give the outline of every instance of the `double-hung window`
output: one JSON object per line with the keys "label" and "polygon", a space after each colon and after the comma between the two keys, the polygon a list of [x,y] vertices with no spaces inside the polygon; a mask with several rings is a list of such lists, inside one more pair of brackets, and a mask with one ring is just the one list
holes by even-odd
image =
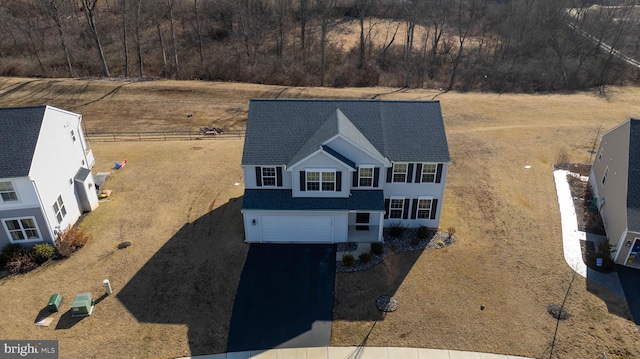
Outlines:
{"label": "double-hung window", "polygon": [[262,167],[262,185],[265,186],[276,186],[276,168],[274,167]]}
{"label": "double-hung window", "polygon": [[0,182],[0,197],[3,203],[4,202],[12,201],[16,201],[18,200],[17,195],[12,184],[12,182],[8,181],[2,181],[4,182]]}
{"label": "double-hung window", "polygon": [[437,166],[436,164],[423,164],[422,167],[421,182],[424,183],[431,183],[435,182]]}
{"label": "double-hung window", "polygon": [[389,211],[389,218],[396,219],[403,219],[404,203],[405,199],[403,198],[390,198]]}
{"label": "double-hung window", "polygon": [[336,181],[336,174],[334,170],[329,171],[319,170],[313,170],[309,171],[306,171],[306,191],[335,191]]}
{"label": "double-hung window", "polygon": [[393,182],[406,182],[408,165],[407,163],[397,163],[393,164]]}
{"label": "double-hung window", "polygon": [[428,197],[419,197],[417,203],[417,218],[420,219],[430,219],[431,215],[432,203],[432,198]]}
{"label": "double-hung window", "polygon": [[57,200],[54,202],[53,207],[58,223],[62,223],[63,220],[67,213],[61,196],[58,196]]}
{"label": "double-hung window", "polygon": [[358,173],[359,171],[359,181],[358,186],[361,187],[372,187],[373,185],[373,177],[374,171],[373,166],[369,167],[370,166],[364,166],[359,168]]}
{"label": "double-hung window", "polygon": [[17,241],[22,241],[39,240],[40,237],[34,217],[26,217],[24,218],[4,219],[2,222],[12,242]]}

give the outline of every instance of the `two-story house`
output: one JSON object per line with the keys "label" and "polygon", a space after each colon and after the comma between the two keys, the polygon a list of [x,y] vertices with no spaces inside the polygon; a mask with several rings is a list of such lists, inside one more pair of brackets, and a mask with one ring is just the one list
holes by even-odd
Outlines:
{"label": "two-story house", "polygon": [[91,171],[94,161],[92,152],[87,146],[81,126],[82,115],[77,114],[49,106],[0,108],[0,248],[9,243],[17,243],[29,246],[42,242],[53,244],[58,233],[76,222],[82,212],[94,210],[98,205],[98,197]]}
{"label": "two-story house", "polygon": [[443,194],[450,158],[439,101],[330,100],[318,99],[253,99],[250,104],[242,164],[245,182],[245,190],[242,208],[246,242],[316,243],[369,242],[382,241],[383,227],[398,223],[406,227],[425,226],[436,229],[439,225]]}
{"label": "two-story house", "polygon": [[589,183],[596,201],[597,206],[602,218],[614,261],[619,264],[640,268],[640,119],[629,119],[602,135],[598,151],[590,172]]}

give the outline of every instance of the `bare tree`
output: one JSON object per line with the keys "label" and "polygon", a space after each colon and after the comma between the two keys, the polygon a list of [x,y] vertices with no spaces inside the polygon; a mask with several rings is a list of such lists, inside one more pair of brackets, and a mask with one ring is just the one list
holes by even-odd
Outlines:
{"label": "bare tree", "polygon": [[103,76],[108,77],[110,76],[109,71],[98,32],[97,29],[95,20],[97,0],[81,0],[85,16],[95,41],[97,51],[102,71]]}
{"label": "bare tree", "polygon": [[198,46],[198,50],[200,58],[200,60],[201,66],[204,62],[203,47],[202,33],[202,30],[199,13],[198,8],[198,0],[194,0],[193,7],[194,5],[194,9],[196,24],[196,30]]}
{"label": "bare tree", "polygon": [[170,21],[170,30],[171,34],[172,46],[175,74],[177,79],[180,79],[180,71],[178,55],[177,48],[176,38],[174,26],[174,16],[173,14],[174,10],[175,0],[166,0],[168,8],[169,17]]}
{"label": "bare tree", "polygon": [[321,69],[321,73],[320,86],[324,86],[325,84],[326,51],[327,37],[333,17],[336,0],[317,0],[317,6],[320,17],[321,32],[320,47],[321,57],[320,61]]}
{"label": "bare tree", "polygon": [[70,54],[66,44],[63,30],[60,17],[60,13],[58,3],[61,0],[49,0],[49,5],[48,9],[49,11],[49,15],[53,20],[57,28],[61,47],[64,53],[67,64],[68,71],[70,77],[75,77],[72,65]]}
{"label": "bare tree", "polygon": [[141,27],[141,20],[140,18],[141,14],[142,0],[137,0],[136,3],[135,27],[135,32],[136,50],[138,61],[139,76],[144,78],[144,68],[142,52],[141,37],[140,33]]}
{"label": "bare tree", "polygon": [[127,79],[129,76],[129,56],[127,36],[127,27],[126,16],[127,12],[126,5],[127,4],[126,0],[120,0],[120,8],[122,28],[122,36],[124,55],[124,65],[125,71],[124,75]]}
{"label": "bare tree", "polygon": [[161,21],[158,6],[160,5],[156,6],[152,6],[154,15],[154,22],[156,27],[158,38],[159,43],[162,55],[163,65],[163,71],[165,76],[168,76],[169,74],[168,62],[166,52],[166,48],[164,39],[161,27]]}

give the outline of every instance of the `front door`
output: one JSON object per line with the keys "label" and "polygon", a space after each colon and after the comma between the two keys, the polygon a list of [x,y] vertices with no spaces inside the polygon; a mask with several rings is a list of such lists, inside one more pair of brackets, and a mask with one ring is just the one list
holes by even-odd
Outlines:
{"label": "front door", "polygon": [[369,230],[370,213],[356,213],[356,230]]}

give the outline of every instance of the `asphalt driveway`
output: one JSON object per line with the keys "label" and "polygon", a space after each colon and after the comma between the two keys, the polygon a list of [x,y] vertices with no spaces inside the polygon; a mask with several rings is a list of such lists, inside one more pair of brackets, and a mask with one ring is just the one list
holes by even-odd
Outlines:
{"label": "asphalt driveway", "polygon": [[629,307],[635,323],[640,328],[640,269],[632,268],[620,265],[616,265],[616,270],[626,298]]}
{"label": "asphalt driveway", "polygon": [[265,244],[251,244],[236,295],[230,326],[227,348],[228,352],[264,349],[329,346],[333,309],[335,278],[335,245]]}

